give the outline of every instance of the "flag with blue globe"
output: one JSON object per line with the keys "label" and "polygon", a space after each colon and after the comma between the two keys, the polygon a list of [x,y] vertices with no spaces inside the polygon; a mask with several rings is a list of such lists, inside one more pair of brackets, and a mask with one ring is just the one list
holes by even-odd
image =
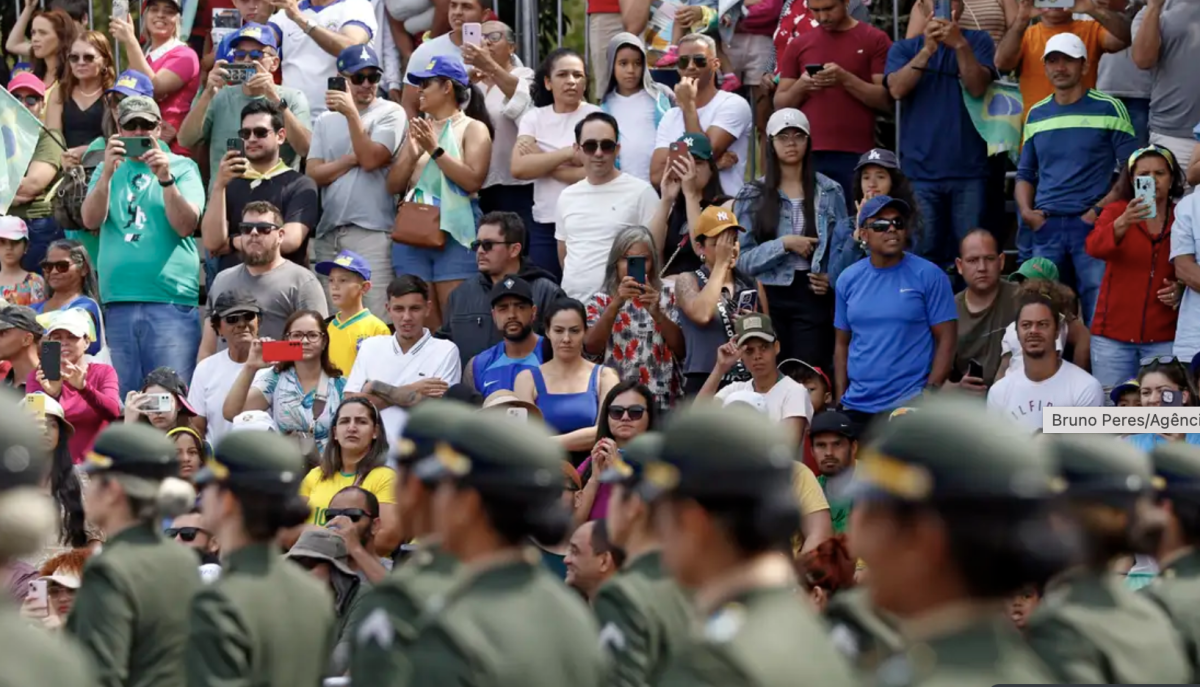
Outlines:
{"label": "flag with blue globe", "polygon": [[41,128],[40,121],[6,90],[0,89],[0,143],[3,147],[4,164],[0,166],[0,214],[7,213],[34,154]]}
{"label": "flag with blue globe", "polygon": [[988,145],[989,156],[1007,152],[1015,164],[1018,160],[1021,143],[1021,133],[1023,126],[1023,101],[1019,88],[1016,84],[1005,81],[994,81],[982,97],[974,97],[963,87],[964,102],[976,129]]}

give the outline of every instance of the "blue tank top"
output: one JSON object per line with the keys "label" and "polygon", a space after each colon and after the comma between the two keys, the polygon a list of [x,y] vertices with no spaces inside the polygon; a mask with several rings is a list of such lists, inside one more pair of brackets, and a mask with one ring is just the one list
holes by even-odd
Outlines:
{"label": "blue tank top", "polygon": [[520,359],[516,359],[506,356],[503,341],[477,355],[472,365],[472,378],[476,389],[485,397],[498,390],[515,390],[515,380],[519,373],[527,369],[537,369],[543,362],[543,347],[538,336],[539,342],[533,352]]}
{"label": "blue tank top", "polygon": [[545,422],[560,434],[566,434],[576,430],[595,425],[599,408],[597,386],[601,365],[595,365],[590,376],[587,390],[579,393],[553,394],[548,393],[540,367],[531,370],[538,394],[536,404],[541,411]]}

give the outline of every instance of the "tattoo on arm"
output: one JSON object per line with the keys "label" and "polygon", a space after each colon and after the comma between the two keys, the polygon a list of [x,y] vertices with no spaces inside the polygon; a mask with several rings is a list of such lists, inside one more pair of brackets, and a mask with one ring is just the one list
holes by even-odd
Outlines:
{"label": "tattoo on arm", "polygon": [[379,381],[371,380],[369,388],[369,394],[380,398],[394,406],[406,408],[415,405],[420,396],[417,392],[406,387],[400,387],[388,384]]}

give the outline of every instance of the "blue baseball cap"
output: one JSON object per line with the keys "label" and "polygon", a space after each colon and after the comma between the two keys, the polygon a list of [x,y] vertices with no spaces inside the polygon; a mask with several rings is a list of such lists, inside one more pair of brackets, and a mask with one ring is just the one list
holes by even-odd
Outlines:
{"label": "blue baseball cap", "polygon": [[897,157],[893,151],[881,148],[877,148],[869,151],[861,156],[855,167],[856,172],[869,165],[875,165],[887,169],[899,169]]}
{"label": "blue baseball cap", "polygon": [[1117,405],[1124,394],[1132,391],[1137,392],[1140,388],[1139,382],[1135,377],[1113,387],[1110,393],[1110,398],[1115,406]]}
{"label": "blue baseball cap", "polygon": [[342,250],[333,261],[318,262],[314,269],[317,274],[328,276],[334,268],[340,268],[357,274],[365,280],[370,281],[372,272],[366,259],[358,254],[348,250]]}
{"label": "blue baseball cap", "polygon": [[406,78],[409,84],[419,85],[421,81],[433,77],[441,77],[450,79],[464,86],[469,85],[469,77],[463,62],[457,57],[445,55],[437,55],[432,58],[423,70],[410,70]]}
{"label": "blue baseball cap", "polygon": [[142,96],[154,98],[154,88],[150,77],[136,70],[130,69],[122,72],[118,77],[113,87],[107,90],[107,93],[119,93],[129,97]]}
{"label": "blue baseball cap", "polygon": [[227,45],[231,48],[239,41],[245,39],[253,40],[264,46],[278,49],[277,37],[275,33],[270,27],[256,23],[247,23],[230,37]]}
{"label": "blue baseball cap", "polygon": [[381,69],[381,63],[377,54],[373,48],[365,44],[348,47],[338,55],[337,65],[338,71],[345,74],[354,74],[368,68]]}
{"label": "blue baseball cap", "polygon": [[911,209],[907,202],[884,195],[873,197],[862,205],[859,215],[859,222],[860,226],[868,219],[876,216],[884,209],[890,207],[895,208],[905,215],[910,213]]}

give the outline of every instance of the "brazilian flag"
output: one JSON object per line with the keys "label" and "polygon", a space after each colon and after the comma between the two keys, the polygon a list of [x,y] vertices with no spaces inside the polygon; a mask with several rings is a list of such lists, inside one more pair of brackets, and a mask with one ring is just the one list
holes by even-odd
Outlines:
{"label": "brazilian flag", "polygon": [[1014,83],[1003,81],[993,81],[981,98],[973,97],[966,89],[964,84],[962,91],[964,102],[976,129],[987,144],[989,157],[1006,151],[1015,164],[1018,160],[1022,137],[1023,100],[1018,86]]}
{"label": "brazilian flag", "polygon": [[13,96],[6,90],[0,88],[0,143],[3,147],[4,163],[0,168],[0,214],[6,214],[14,199],[17,190],[33,157],[41,129],[40,122]]}

